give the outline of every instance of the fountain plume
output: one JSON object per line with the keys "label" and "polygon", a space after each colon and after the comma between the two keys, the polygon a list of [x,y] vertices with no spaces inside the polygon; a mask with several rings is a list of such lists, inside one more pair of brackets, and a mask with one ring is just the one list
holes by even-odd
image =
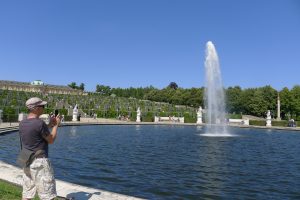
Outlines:
{"label": "fountain plume", "polygon": [[221,73],[218,55],[214,45],[211,41],[208,41],[206,45],[205,71],[205,101],[206,115],[207,133],[212,134],[225,134],[227,133],[226,129],[225,112],[224,90],[222,82]]}

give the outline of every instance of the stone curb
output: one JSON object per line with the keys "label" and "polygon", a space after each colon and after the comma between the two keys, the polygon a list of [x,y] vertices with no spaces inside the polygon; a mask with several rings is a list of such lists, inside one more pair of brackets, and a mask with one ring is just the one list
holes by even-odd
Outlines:
{"label": "stone curb", "polygon": [[[116,193],[105,191],[103,190],[86,187],[80,185],[74,184],[59,180],[56,180],[56,183],[57,193],[59,197],[69,198],[73,198],[76,200],[143,200],[140,198],[134,197]],[[23,173],[21,169],[16,167],[0,161],[0,179],[15,184],[19,186],[22,186],[22,177]]]}

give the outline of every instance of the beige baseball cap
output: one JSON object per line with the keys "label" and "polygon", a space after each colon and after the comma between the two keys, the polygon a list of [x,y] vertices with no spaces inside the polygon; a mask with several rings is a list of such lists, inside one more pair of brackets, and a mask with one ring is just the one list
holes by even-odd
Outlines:
{"label": "beige baseball cap", "polygon": [[42,101],[40,98],[36,97],[33,97],[29,99],[26,101],[26,107],[31,110],[32,109],[34,109],[36,107],[46,105],[47,103],[46,101]]}

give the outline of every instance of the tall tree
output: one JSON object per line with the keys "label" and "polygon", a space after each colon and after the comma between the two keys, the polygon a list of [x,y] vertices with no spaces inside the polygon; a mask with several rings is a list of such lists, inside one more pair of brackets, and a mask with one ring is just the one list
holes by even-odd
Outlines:
{"label": "tall tree", "polygon": [[172,82],[168,85],[168,89],[169,88],[176,90],[178,87],[177,83],[173,82]]}
{"label": "tall tree", "polygon": [[85,85],[84,83],[81,83],[79,87],[80,90],[84,91]]}
{"label": "tall tree", "polygon": [[287,87],[286,87],[282,89],[279,94],[280,94],[281,114],[283,119],[287,119],[288,118],[288,114],[291,114],[292,102],[292,98],[291,93]]}
{"label": "tall tree", "polygon": [[278,93],[275,89],[268,85],[268,86],[263,87],[259,88],[258,89],[262,91],[263,98],[264,100],[267,104],[267,109],[273,111],[276,116],[277,114],[276,110],[277,104],[277,97]]}
{"label": "tall tree", "polygon": [[77,89],[78,88],[76,82],[70,82],[72,83],[68,84],[68,86],[74,89]]}
{"label": "tall tree", "polygon": [[[265,99],[263,93],[263,91],[259,89],[255,89],[254,93],[252,98],[248,100],[250,102],[248,106],[249,106],[250,111],[252,115],[261,117],[265,117],[266,113],[268,109],[268,103]],[[272,116],[274,113],[275,112],[272,112]]]}
{"label": "tall tree", "polygon": [[[111,93],[111,88],[108,86],[102,85],[98,85],[97,83],[96,88],[96,92],[97,92],[104,95],[110,95]],[[116,95],[118,95],[117,93]]]}
{"label": "tall tree", "polygon": [[291,112],[293,113],[291,113],[293,118],[295,119],[296,118],[300,118],[300,86],[298,85],[297,85],[293,87],[290,92],[291,92]]}
{"label": "tall tree", "polygon": [[240,101],[241,101],[242,108],[241,111],[243,114],[254,114],[251,109],[251,108],[250,104],[253,102],[249,101],[253,98],[254,98],[255,93],[256,89],[252,88],[248,88],[248,89],[243,90]]}
{"label": "tall tree", "polygon": [[234,86],[236,87],[229,87],[226,91],[226,110],[230,113],[239,113],[243,111],[241,99],[242,93],[242,89],[238,86]]}

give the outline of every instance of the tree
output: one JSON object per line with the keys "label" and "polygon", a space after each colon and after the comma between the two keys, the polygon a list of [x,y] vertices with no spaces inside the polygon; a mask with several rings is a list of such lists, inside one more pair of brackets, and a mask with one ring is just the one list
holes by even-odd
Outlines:
{"label": "tree", "polygon": [[267,86],[263,87],[257,89],[262,91],[263,98],[264,100],[267,104],[267,110],[269,110],[273,111],[276,116],[277,114],[276,110],[277,104],[277,97],[278,93],[277,90],[276,90],[270,86]]}
{"label": "tree", "polygon": [[241,99],[242,93],[242,89],[238,86],[234,86],[236,87],[229,87],[226,91],[226,110],[230,113],[239,113],[243,111]]}
{"label": "tree", "polygon": [[291,94],[291,112],[292,116],[294,119],[300,116],[300,86],[298,85],[297,85],[293,87],[290,92]]}
{"label": "tree", "polygon": [[182,105],[186,105],[198,108],[200,106],[204,107],[203,94],[204,88],[193,88],[189,89],[185,89],[183,92],[184,94],[183,96]]}
{"label": "tree", "polygon": [[[255,89],[255,90],[254,94],[252,98],[248,100],[250,102],[249,105],[248,104],[251,114],[253,115],[261,117],[265,117],[265,115],[268,109],[268,103],[264,97],[263,91],[259,89]],[[275,112],[271,113],[274,114],[274,113]]]}
{"label": "tree", "polygon": [[175,82],[171,82],[168,86],[168,88],[170,88],[175,90],[179,87],[178,86]]}
{"label": "tree", "polygon": [[[109,86],[101,85],[96,85],[96,92],[97,92],[104,95],[110,95],[111,93],[111,88]],[[116,95],[118,95],[117,93]]]}
{"label": "tree", "polygon": [[242,106],[241,111],[244,114],[253,114],[252,110],[251,109],[251,105],[250,107],[251,101],[250,101],[254,96],[254,92],[255,94],[256,89],[252,88],[247,89],[243,90],[242,94],[241,95],[240,101]]}
{"label": "tree", "polygon": [[279,94],[280,96],[280,105],[282,106],[280,106],[282,117],[282,118],[287,119],[287,114],[291,114],[291,110],[292,104],[291,100],[292,100],[291,94],[288,88],[286,87],[282,89]]}
{"label": "tree", "polygon": [[82,90],[83,91],[84,91],[85,85],[84,83],[81,83],[78,89]]}
{"label": "tree", "polygon": [[71,84],[68,84],[68,86],[74,89],[79,89],[83,91],[84,91],[85,84],[83,83],[80,84],[80,86],[77,86],[76,82],[72,82]]}
{"label": "tree", "polygon": [[68,85],[70,87],[74,89],[77,89],[77,86],[75,82],[72,82],[72,83]]}
{"label": "tree", "polygon": [[184,98],[184,94],[182,89],[177,89],[179,90],[172,90],[175,91],[172,95],[170,101],[172,104],[177,105],[181,105],[185,102],[183,100]]}

